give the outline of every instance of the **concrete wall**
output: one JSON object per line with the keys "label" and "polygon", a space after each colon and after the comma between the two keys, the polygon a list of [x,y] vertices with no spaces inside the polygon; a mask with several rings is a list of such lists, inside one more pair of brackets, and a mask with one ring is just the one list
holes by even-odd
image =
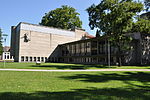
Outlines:
{"label": "concrete wall", "polygon": [[24,59],[31,59],[31,61],[35,61],[35,60],[33,60],[36,56],[36,60],[37,60],[39,56],[41,60],[41,57],[45,58],[44,59],[50,56],[51,56],[55,49],[59,44],[63,44],[69,42],[75,41],[76,40],[80,40],[85,32],[85,31],[79,29],[75,31],[71,31],[54,28],[47,27],[43,26],[30,24],[26,23],[21,23],[17,25],[19,26],[13,27],[12,26],[11,41],[11,52],[12,56],[14,56],[15,61],[21,62],[23,58],[23,61],[28,61]]}
{"label": "concrete wall", "polygon": [[14,58],[14,61],[19,61],[19,45],[20,39],[19,41],[20,33],[20,26],[14,27],[16,26],[12,26],[11,29],[11,45],[10,50],[11,56],[15,57]]}

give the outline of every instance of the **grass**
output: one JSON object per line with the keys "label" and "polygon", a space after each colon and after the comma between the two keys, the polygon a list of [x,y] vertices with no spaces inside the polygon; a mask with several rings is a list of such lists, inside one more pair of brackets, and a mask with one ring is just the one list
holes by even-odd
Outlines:
{"label": "grass", "polygon": [[[42,63],[41,65],[37,65],[34,63],[19,63],[11,62],[7,62],[5,68],[10,68],[25,69],[103,69],[108,68],[123,69],[150,69],[150,66],[121,66],[123,67],[111,66],[111,67],[100,65],[89,65],[77,64],[73,64],[57,63]],[[0,68],[4,68],[3,63],[4,62],[0,62]]]}
{"label": "grass", "polygon": [[0,74],[0,100],[150,100],[150,72],[25,72],[5,71],[1,71]]}

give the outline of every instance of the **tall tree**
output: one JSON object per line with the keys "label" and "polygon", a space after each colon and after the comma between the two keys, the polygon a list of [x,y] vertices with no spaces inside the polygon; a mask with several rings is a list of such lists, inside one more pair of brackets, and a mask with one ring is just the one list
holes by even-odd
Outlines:
{"label": "tall tree", "polygon": [[93,4],[92,6],[87,9],[89,16],[89,25],[91,29],[98,28],[101,32],[109,37],[109,41],[115,45],[118,50],[117,57],[118,62],[120,67],[121,65],[122,60],[121,62],[122,51],[126,48],[129,48],[124,44],[127,44],[131,39],[131,38],[126,36],[126,33],[130,32],[132,28],[133,20],[133,15],[134,17],[137,13],[138,12],[142,11],[143,7],[142,3],[140,3],[130,0],[102,0],[100,4],[96,5]]}
{"label": "tall tree", "polygon": [[64,4],[61,8],[57,8],[54,10],[52,10],[44,15],[42,19],[40,25],[49,26],[58,28],[67,29],[71,29],[75,27],[81,28],[82,26],[82,22],[79,17],[79,15],[78,17],[79,13],[75,11],[77,10],[69,6],[65,5]]}
{"label": "tall tree", "polygon": [[150,34],[150,20],[145,19],[141,18],[137,18],[139,19],[133,24],[132,32],[138,32],[148,34]]}
{"label": "tall tree", "polygon": [[0,27],[0,55],[1,55],[3,51],[2,40],[2,32]]}
{"label": "tall tree", "polygon": [[96,32],[96,37],[100,37],[100,31],[98,29]]}
{"label": "tall tree", "polygon": [[145,8],[146,6],[146,11],[148,11],[150,7],[150,0],[144,0]]}

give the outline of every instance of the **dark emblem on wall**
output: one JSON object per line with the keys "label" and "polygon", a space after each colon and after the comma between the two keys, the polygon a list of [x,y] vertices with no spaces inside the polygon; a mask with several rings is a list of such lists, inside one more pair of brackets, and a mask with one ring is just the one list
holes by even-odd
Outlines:
{"label": "dark emblem on wall", "polygon": [[30,41],[28,33],[25,33],[23,37],[21,38],[24,38],[24,42],[29,42]]}

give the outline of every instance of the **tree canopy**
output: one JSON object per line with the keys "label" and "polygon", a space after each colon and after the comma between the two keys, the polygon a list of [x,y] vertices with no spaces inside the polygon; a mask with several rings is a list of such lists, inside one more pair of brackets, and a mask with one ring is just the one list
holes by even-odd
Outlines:
{"label": "tree canopy", "polygon": [[143,33],[150,34],[150,20],[139,18],[138,17],[138,21],[136,21],[133,25],[132,32],[138,32]]}
{"label": "tree canopy", "polygon": [[89,16],[89,25],[91,29],[95,29],[93,28],[99,29],[100,33],[107,34],[105,35],[109,36],[109,40],[118,48],[118,62],[121,66],[121,51],[127,46],[125,45],[130,39],[131,41],[131,38],[126,36],[125,34],[129,32],[131,32],[133,25],[133,17],[138,14],[137,13],[142,11],[143,9],[143,4],[141,3],[130,0],[103,0],[99,3],[101,4],[95,5],[93,4],[92,6],[87,9]]}
{"label": "tree canopy", "polygon": [[146,6],[146,11],[148,11],[150,7],[150,0],[144,0],[145,8]]}
{"label": "tree canopy", "polygon": [[1,55],[3,51],[2,42],[2,32],[0,27],[0,55]]}
{"label": "tree canopy", "polygon": [[133,16],[135,16],[137,12],[139,12],[143,9],[143,5],[140,3],[134,2],[131,0],[102,0],[100,4],[96,5],[93,4],[92,6],[87,9],[87,10],[89,14],[89,21],[90,21],[89,25],[91,29],[98,28],[102,33],[109,34],[111,33],[116,34],[114,33],[118,34],[124,32],[130,31],[131,27],[132,29]]}
{"label": "tree canopy", "polygon": [[71,29],[75,27],[82,28],[82,22],[79,17],[78,15],[81,15],[77,12],[75,11],[77,10],[72,7],[65,5],[64,4],[61,8],[57,8],[54,10],[52,10],[45,14],[42,18],[40,25],[48,26],[53,27],[64,29]]}

